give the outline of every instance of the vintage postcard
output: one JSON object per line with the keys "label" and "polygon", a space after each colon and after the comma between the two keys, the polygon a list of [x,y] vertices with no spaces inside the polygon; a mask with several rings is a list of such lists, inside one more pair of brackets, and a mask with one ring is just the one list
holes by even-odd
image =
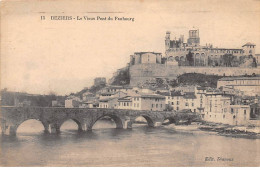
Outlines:
{"label": "vintage postcard", "polygon": [[1,11],[0,44],[1,67],[0,98],[0,167],[6,167],[215,167],[260,167],[260,0],[254,0],[148,0],[52,0],[2,0],[0,4]]}

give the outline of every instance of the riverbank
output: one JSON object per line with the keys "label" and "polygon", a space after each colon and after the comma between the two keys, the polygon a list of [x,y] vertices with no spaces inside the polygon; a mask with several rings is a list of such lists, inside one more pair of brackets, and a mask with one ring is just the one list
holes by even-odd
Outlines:
{"label": "riverbank", "polygon": [[204,131],[208,131],[215,132],[220,135],[224,136],[237,137],[255,139],[260,139],[260,127],[256,127],[238,126],[234,126],[223,124],[207,122],[200,122],[202,123],[197,123],[198,125],[198,129]]}

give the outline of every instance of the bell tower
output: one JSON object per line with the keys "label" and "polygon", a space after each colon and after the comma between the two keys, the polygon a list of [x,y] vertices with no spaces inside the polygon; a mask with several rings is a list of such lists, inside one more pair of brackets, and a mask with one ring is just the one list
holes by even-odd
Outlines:
{"label": "bell tower", "polygon": [[170,47],[170,36],[171,32],[169,31],[166,32],[165,41],[165,46],[166,52]]}
{"label": "bell tower", "polygon": [[188,43],[189,46],[199,46],[200,44],[199,30],[193,29],[194,30],[189,30],[189,34]]}

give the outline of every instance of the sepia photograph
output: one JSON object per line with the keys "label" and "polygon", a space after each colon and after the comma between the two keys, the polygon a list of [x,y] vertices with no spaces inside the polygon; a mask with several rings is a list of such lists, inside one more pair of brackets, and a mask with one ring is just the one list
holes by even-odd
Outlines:
{"label": "sepia photograph", "polygon": [[0,138],[0,167],[260,167],[260,0],[117,0],[0,0]]}

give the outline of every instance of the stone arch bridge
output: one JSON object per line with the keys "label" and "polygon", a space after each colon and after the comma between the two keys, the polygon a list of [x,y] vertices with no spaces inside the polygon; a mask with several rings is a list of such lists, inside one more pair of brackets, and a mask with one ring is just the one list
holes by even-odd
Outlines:
{"label": "stone arch bridge", "polygon": [[107,116],[114,120],[117,128],[125,128],[123,129],[132,128],[133,123],[137,117],[142,116],[147,120],[148,126],[153,127],[160,126],[163,122],[163,121],[168,119],[172,123],[176,123],[182,120],[189,120],[190,122],[198,117],[196,114],[188,113],[182,113],[162,111],[150,111],[128,110],[113,109],[91,108],[69,108],[47,107],[6,107],[2,106],[0,113],[0,119],[2,134],[9,135],[15,135],[18,128],[22,123],[28,120],[33,119],[39,120],[43,124],[45,132],[52,133],[59,133],[61,125],[67,120],[71,119],[77,123],[79,131],[83,131],[92,130],[93,125],[100,119]]}

